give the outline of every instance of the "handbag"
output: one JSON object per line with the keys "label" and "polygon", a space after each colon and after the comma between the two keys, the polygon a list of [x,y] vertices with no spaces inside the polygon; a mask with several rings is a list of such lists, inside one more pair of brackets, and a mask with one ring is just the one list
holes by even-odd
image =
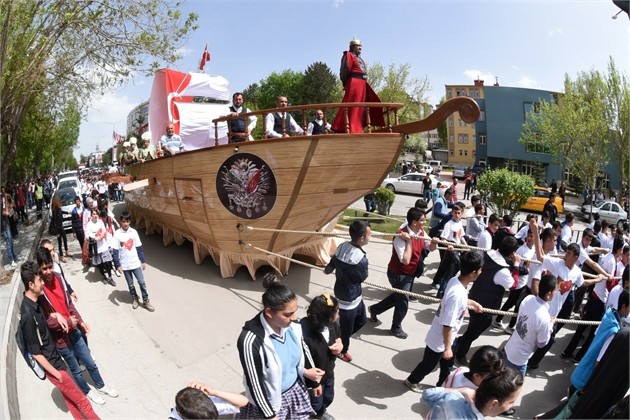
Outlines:
{"label": "handbag", "polygon": [[48,232],[51,235],[56,236],[60,233],[59,232],[56,225],[54,223],[54,219],[51,219],[49,223]]}

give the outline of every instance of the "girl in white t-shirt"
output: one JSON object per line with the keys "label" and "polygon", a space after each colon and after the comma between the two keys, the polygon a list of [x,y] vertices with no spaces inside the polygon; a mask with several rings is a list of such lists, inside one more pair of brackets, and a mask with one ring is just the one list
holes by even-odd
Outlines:
{"label": "girl in white t-shirt", "polygon": [[505,368],[505,363],[500,351],[491,345],[486,345],[479,348],[470,359],[468,367],[460,367],[452,371],[443,383],[437,385],[446,388],[469,388],[476,390],[481,382],[490,375],[503,371]]}

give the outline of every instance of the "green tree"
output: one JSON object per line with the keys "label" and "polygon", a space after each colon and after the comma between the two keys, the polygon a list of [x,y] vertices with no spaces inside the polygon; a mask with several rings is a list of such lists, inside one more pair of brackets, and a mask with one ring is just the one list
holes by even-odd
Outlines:
{"label": "green tree", "polygon": [[502,215],[507,212],[514,216],[520,208],[534,192],[534,182],[530,176],[516,173],[504,168],[486,170],[479,178],[477,184],[477,188],[482,197],[488,202],[488,206],[492,213],[496,213]]}
{"label": "green tree", "polygon": [[[167,0],[135,0],[131,2],[124,0],[76,1],[57,0],[25,1],[0,0],[0,26],[2,33],[0,40],[0,143],[2,147],[1,176],[5,178],[15,159],[27,113],[33,110],[34,102],[48,100],[52,115],[75,102],[81,110],[93,97],[123,83],[135,72],[150,73],[160,67],[160,62],[172,63],[180,58],[178,46],[196,26],[197,14],[182,16],[179,2]],[[37,143],[38,148],[46,147],[45,143]]]}
{"label": "green tree", "polygon": [[[619,164],[620,172],[620,178],[622,182],[627,184],[630,180],[630,85],[627,74],[620,73],[611,57],[609,60],[608,71],[604,78],[607,89],[607,93],[605,105],[605,116],[611,131],[611,141],[612,159]],[[626,199],[630,198],[626,194]],[[625,193],[628,194],[627,188]]]}
{"label": "green tree", "polygon": [[[404,108],[399,111],[398,116],[398,120],[400,124],[420,120],[423,116],[423,110],[421,109],[427,101],[426,95],[430,87],[427,76],[421,78],[413,77],[411,73],[411,65],[408,63],[400,65],[391,64],[386,71],[380,63],[377,62],[369,66],[368,73],[370,84],[383,102],[395,102],[405,104]],[[424,136],[419,133],[415,133],[408,136],[405,142],[405,150],[407,150],[420,155],[424,155],[426,149]]]}
{"label": "green tree", "polygon": [[566,74],[563,94],[559,96],[557,103],[545,101],[540,103],[539,112],[530,113],[525,123],[520,141],[528,145],[535,143],[543,144],[548,147],[554,161],[570,171],[594,189],[597,178],[609,161],[609,143],[611,136],[607,119],[605,113],[608,89],[603,77],[599,72],[592,70],[588,72],[581,72],[574,81]]}
{"label": "green tree", "polygon": [[300,99],[302,104],[328,103],[339,102],[343,96],[341,84],[337,77],[325,63],[321,62],[315,62],[308,66],[304,73],[303,81],[302,82],[303,86]]}

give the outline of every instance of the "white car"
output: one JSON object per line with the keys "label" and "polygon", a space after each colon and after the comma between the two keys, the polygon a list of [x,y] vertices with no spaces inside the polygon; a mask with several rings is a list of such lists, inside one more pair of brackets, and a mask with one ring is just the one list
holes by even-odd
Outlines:
{"label": "white car", "polygon": [[417,172],[422,173],[427,173],[432,174],[433,172],[433,168],[429,165],[426,163],[420,163],[417,167]]}
{"label": "white car", "polygon": [[82,184],[80,180],[76,177],[66,177],[58,181],[56,188],[56,190],[71,188],[75,190],[77,196],[81,196]]}
{"label": "white car", "polygon": [[[63,212],[63,227],[66,232],[72,230],[72,222],[71,213],[74,207],[76,207],[74,200],[76,196],[74,188],[70,187],[65,188],[57,189],[52,198],[59,197],[61,201],[61,208]],[[49,210],[49,217],[52,217],[52,210]]]}
{"label": "white car", "polygon": [[[628,218],[627,212],[616,202],[612,200],[606,200],[602,201],[599,201],[593,204],[592,210],[592,214],[599,214],[600,220],[605,220],[611,224],[616,225],[620,222],[625,222]],[[591,213],[591,204],[587,204],[582,206],[581,212],[584,218],[588,220]]]}
{"label": "white car", "polygon": [[[422,195],[423,191],[423,185],[422,181],[426,174],[418,173],[410,173],[397,178],[387,178],[381,183],[381,187],[387,188],[396,193],[406,193],[418,195]],[[440,196],[444,196],[444,191],[451,186],[451,183],[442,179],[435,175],[430,175],[433,187],[437,186],[438,182],[442,183],[439,190]]]}

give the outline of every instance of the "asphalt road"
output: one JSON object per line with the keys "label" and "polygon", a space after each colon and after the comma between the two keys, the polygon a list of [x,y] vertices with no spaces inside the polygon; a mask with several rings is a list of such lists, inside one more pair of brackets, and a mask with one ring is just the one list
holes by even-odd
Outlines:
{"label": "asphalt road", "polygon": [[[243,324],[261,309],[262,284],[251,280],[246,270],[240,270],[234,279],[221,279],[218,269],[209,258],[200,265],[195,265],[191,245],[164,247],[160,236],[146,236],[140,231],[148,264],[145,275],[151,300],[156,309],[152,314],[140,307],[134,311],[124,278],[114,277],[118,284],[116,288],[102,283],[94,268],[84,269],[81,265],[76,240],[69,245],[76,256],[64,264],[64,269],[79,296],[77,308],[92,328],[89,344],[106,384],[118,390],[121,395],[115,399],[105,396],[106,405],[95,407],[96,414],[104,418],[166,418],[173,404],[176,392],[194,379],[218,388],[239,392],[244,390],[236,342]],[[328,411],[339,419],[368,418],[417,418],[427,413],[419,395],[408,391],[402,381],[421,359],[426,333],[438,304],[412,303],[402,327],[409,333],[409,339],[401,340],[390,335],[391,311],[380,316],[381,322],[367,324],[351,341],[350,351],[354,357],[353,363],[338,362],[336,369],[336,398]],[[560,333],[557,342],[539,369],[527,375],[522,396],[517,403],[517,417],[530,418],[555,406],[563,396],[574,365],[561,360],[558,356],[570,338],[571,329],[565,327]],[[50,383],[36,379],[22,360],[17,359],[21,418],[70,418],[60,394]],[[305,316],[308,303],[313,297],[333,288],[334,276],[325,276],[321,270],[292,264],[289,274],[282,279],[295,290],[299,298],[299,316]],[[366,248],[370,264],[369,282],[388,286],[385,272],[392,246],[375,238]],[[426,275],[419,280],[414,291],[434,297],[428,285],[438,265],[438,253],[430,253]],[[509,336],[496,331],[489,331],[473,344],[473,348],[485,344],[502,345]],[[368,306],[385,297],[387,292],[371,286],[364,286],[364,298]],[[435,385],[438,376],[436,371],[423,380],[425,384]],[[117,205],[116,214],[122,210],[122,205]]]}

